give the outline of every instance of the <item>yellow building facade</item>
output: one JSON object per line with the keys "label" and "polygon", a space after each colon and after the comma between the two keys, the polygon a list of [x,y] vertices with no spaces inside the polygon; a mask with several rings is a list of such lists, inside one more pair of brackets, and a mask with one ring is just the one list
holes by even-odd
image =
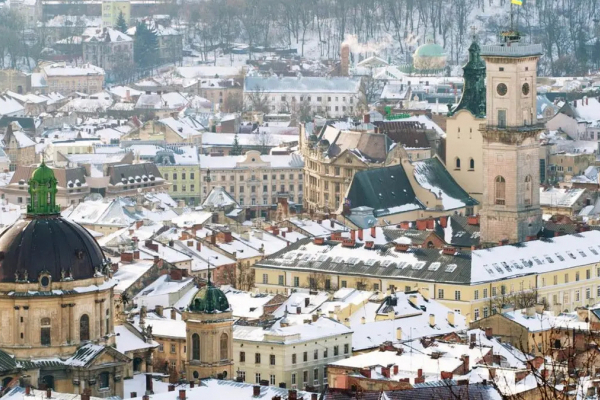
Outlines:
{"label": "yellow building facade", "polygon": [[117,23],[120,14],[122,13],[125,21],[129,26],[130,21],[131,7],[131,2],[127,0],[128,1],[118,0],[111,0],[107,1],[106,0],[102,1],[102,27],[115,27]]}

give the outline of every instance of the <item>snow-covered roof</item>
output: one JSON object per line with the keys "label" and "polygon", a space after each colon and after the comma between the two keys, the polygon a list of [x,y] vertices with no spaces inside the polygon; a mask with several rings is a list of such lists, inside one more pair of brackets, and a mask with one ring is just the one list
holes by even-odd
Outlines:
{"label": "snow-covered roof", "polygon": [[[246,162],[248,157],[247,155],[235,156],[222,156],[200,155],[200,164],[203,169],[209,168],[213,170],[240,169],[249,169],[249,165]],[[304,166],[304,161],[301,155],[293,153],[288,155],[260,155],[256,161],[256,166],[262,168],[269,167],[273,169],[302,169]]]}
{"label": "snow-covered roof", "polygon": [[238,77],[242,75],[242,68],[237,66],[235,67],[204,65],[199,66],[193,66],[177,67],[176,72],[181,76],[185,78],[197,78],[201,77],[214,78],[217,76],[221,78]]}
{"label": "snow-covered roof", "polygon": [[257,88],[266,93],[335,93],[358,94],[360,89],[361,78],[357,77],[271,77],[264,78],[256,76],[246,76],[244,83],[244,93],[250,93],[257,90]]}
{"label": "snow-covered roof", "polygon": [[[171,319],[170,313],[165,313],[164,317],[159,316],[153,312],[148,312],[145,321],[145,327],[152,326],[152,335],[157,338],[162,338],[166,337],[171,338],[186,339],[186,323],[181,319],[181,315],[178,313],[175,314],[176,319]],[[141,332],[141,328],[139,324],[139,314],[134,316],[133,326]]]}
{"label": "snow-covered roof", "polygon": [[214,186],[202,204],[203,207],[211,207],[216,208],[233,206],[237,207],[238,205],[234,198],[221,186]]}
{"label": "snow-covered roof", "polygon": [[127,95],[128,90],[129,92],[129,96],[134,97],[140,96],[140,95],[144,93],[144,92],[137,90],[127,86],[116,86],[111,88],[107,90],[112,94],[122,98],[125,98]]}
{"label": "snow-covered roof", "polygon": [[572,207],[582,197],[585,192],[585,189],[579,188],[559,188],[552,187],[548,188],[540,188],[540,205],[551,207]]}
{"label": "snow-covered roof", "polygon": [[238,290],[231,288],[224,291],[233,312],[233,316],[236,318],[242,318],[251,320],[260,318],[264,313],[263,306],[273,299],[275,295],[269,294],[255,294]]}
{"label": "snow-covered roof", "polygon": [[104,69],[90,64],[86,64],[79,66],[70,66],[63,62],[49,65],[43,68],[44,74],[49,77],[58,76],[80,76],[101,75],[105,75]]}
{"label": "snow-covered roof", "polygon": [[114,329],[116,336],[115,340],[116,342],[116,348],[119,352],[124,353],[130,351],[134,351],[153,348],[158,347],[158,343],[152,341],[149,343],[144,340],[138,332],[134,332],[124,325],[116,325]]}
{"label": "snow-covered roof", "polygon": [[319,317],[316,322],[293,324],[289,326],[281,326],[280,320],[268,329],[258,326],[244,326],[234,325],[233,332],[234,340],[238,341],[243,341],[269,343],[269,342],[289,344],[296,343],[302,343],[319,339],[352,334],[352,330],[341,323],[325,317]]}
{"label": "snow-covered roof", "polygon": [[87,43],[100,42],[111,42],[115,43],[132,42],[133,38],[115,29],[109,27],[105,27],[101,28],[90,27],[85,30],[82,35],[83,42]]}
{"label": "snow-covered roof", "polygon": [[120,263],[119,268],[113,275],[113,277],[118,283],[115,287],[115,292],[120,293],[128,289],[132,285],[153,266],[153,262],[146,260],[134,260],[137,262],[131,263]]}
{"label": "snow-covered roof", "polygon": [[24,114],[25,110],[21,103],[15,99],[7,95],[0,95],[0,115],[11,115]]}

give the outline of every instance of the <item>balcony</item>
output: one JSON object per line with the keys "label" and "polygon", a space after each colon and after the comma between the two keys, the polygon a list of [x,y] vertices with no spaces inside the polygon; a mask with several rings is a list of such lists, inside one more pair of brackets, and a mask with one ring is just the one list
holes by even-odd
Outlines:
{"label": "balcony", "polygon": [[480,124],[479,129],[481,131],[487,131],[485,130],[494,131],[519,132],[525,133],[530,132],[539,131],[544,129],[544,124],[540,123],[536,123],[536,124],[516,126],[497,125],[489,124]]}
{"label": "balcony", "polygon": [[502,57],[524,57],[539,56],[543,54],[543,49],[541,44],[528,44],[516,42],[513,42],[508,44],[482,45],[480,52],[481,56],[495,57],[493,56]]}

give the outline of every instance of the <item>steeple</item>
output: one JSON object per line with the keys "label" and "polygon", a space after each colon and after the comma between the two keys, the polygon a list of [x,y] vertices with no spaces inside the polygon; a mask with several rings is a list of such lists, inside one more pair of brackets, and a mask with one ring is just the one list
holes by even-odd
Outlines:
{"label": "steeple", "polygon": [[60,213],[60,206],[56,204],[57,182],[53,170],[47,166],[43,160],[39,167],[34,170],[28,183],[29,187],[30,203],[27,208],[27,216],[53,215]]}
{"label": "steeple", "polygon": [[486,72],[486,67],[484,62],[480,56],[480,47],[474,40],[469,49],[469,60],[463,68],[464,74],[464,85],[462,97],[458,105],[448,113],[450,117],[460,110],[464,109],[470,111],[476,118],[485,118],[486,108],[486,88],[485,84]]}

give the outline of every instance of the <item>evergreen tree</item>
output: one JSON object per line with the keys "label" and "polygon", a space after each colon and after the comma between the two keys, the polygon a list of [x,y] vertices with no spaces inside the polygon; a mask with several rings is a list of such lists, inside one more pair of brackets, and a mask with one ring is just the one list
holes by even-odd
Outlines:
{"label": "evergreen tree", "polygon": [[128,28],[127,23],[122,12],[119,12],[119,15],[116,24],[115,29],[123,33],[125,33],[126,32]]}
{"label": "evergreen tree", "polygon": [[141,21],[136,25],[136,29],[134,45],[134,59],[136,66],[140,69],[147,69],[153,67],[158,59],[158,40],[156,32],[154,29],[149,29],[145,22]]}
{"label": "evergreen tree", "polygon": [[242,153],[242,148],[240,144],[239,145],[238,135],[236,134],[234,138],[233,146],[232,149],[229,154],[232,155],[241,155]]}

